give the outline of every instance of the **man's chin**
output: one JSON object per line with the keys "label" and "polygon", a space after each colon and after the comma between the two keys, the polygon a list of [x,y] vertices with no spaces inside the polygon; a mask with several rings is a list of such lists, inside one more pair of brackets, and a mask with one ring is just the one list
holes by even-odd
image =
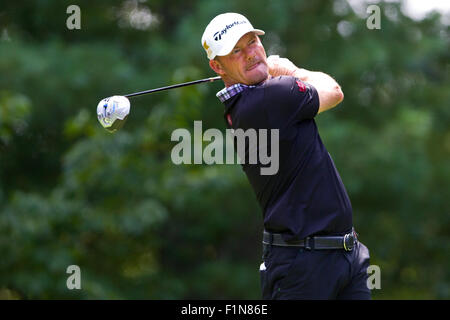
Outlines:
{"label": "man's chin", "polygon": [[250,83],[251,81],[250,85],[254,85],[260,83],[265,80],[269,77],[268,69],[267,66],[262,63],[260,63],[255,69],[248,71],[248,78]]}
{"label": "man's chin", "polygon": [[267,73],[265,74],[261,74],[260,76],[256,77],[251,77],[253,78],[249,81],[248,85],[256,85],[266,80],[269,76],[269,74]]}

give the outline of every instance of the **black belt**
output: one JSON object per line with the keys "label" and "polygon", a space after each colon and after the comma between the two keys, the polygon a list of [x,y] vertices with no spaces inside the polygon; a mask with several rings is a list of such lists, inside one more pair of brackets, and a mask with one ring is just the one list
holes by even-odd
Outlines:
{"label": "black belt", "polygon": [[347,251],[352,251],[357,241],[357,233],[353,230],[349,233],[342,236],[320,236],[308,237],[304,239],[296,241],[291,241],[287,242],[282,238],[282,234],[278,233],[271,233],[264,230],[263,237],[263,245],[268,245],[290,247],[302,247],[308,250],[316,249],[316,250],[339,249],[343,249]]}

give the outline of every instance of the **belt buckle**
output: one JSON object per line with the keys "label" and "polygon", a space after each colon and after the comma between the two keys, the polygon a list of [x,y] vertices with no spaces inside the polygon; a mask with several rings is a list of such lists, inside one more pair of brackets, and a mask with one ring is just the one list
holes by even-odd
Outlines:
{"label": "belt buckle", "polygon": [[344,234],[343,242],[343,246],[345,251],[352,251],[354,247],[355,242],[355,238],[353,234],[354,233],[349,233],[345,235]]}
{"label": "belt buckle", "polygon": [[271,246],[273,242],[273,234],[270,232],[263,231],[265,232],[263,232],[263,236],[262,243],[265,245],[269,245]]}
{"label": "belt buckle", "polygon": [[307,237],[306,239],[305,237],[304,243],[305,241],[304,246],[306,250],[311,251],[313,249],[314,245],[313,241],[313,237]]}

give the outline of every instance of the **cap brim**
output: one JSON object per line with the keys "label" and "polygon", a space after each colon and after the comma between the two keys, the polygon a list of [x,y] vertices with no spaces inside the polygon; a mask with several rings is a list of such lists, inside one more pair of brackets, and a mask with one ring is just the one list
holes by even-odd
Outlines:
{"label": "cap brim", "polygon": [[225,56],[229,54],[233,49],[238,41],[246,34],[250,32],[253,32],[258,35],[263,35],[266,33],[262,30],[258,29],[254,29],[250,30],[244,30],[244,32],[236,37],[237,38],[236,41],[228,43],[226,46],[224,46],[220,52],[215,55],[217,56]]}

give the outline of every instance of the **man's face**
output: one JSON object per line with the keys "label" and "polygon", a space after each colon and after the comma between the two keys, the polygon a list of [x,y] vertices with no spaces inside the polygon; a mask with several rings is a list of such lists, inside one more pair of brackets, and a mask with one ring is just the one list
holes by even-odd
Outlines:
{"label": "man's face", "polygon": [[252,85],[257,84],[267,79],[269,75],[266,54],[263,46],[258,36],[254,32],[250,32],[241,37],[241,38],[233,49],[228,55],[216,57],[216,60],[211,62],[217,68],[211,67],[220,75],[221,75],[226,85],[229,86],[236,83],[240,83],[248,85]]}

